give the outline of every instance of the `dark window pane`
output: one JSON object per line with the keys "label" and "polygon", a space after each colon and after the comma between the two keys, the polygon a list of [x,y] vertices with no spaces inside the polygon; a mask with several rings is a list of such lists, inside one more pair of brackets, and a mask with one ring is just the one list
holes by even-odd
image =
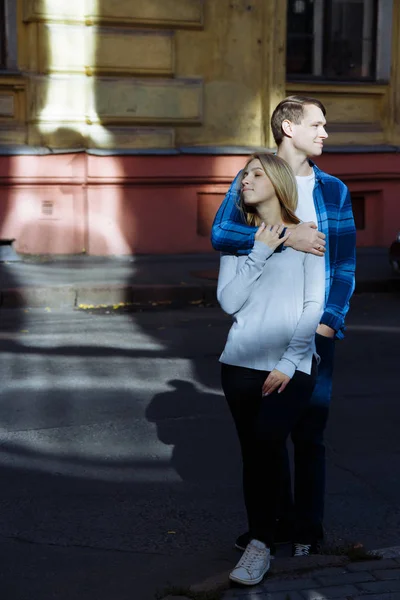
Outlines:
{"label": "dark window pane", "polygon": [[376,3],[369,0],[333,0],[328,3],[325,22],[324,75],[328,78],[337,78],[350,80],[354,79],[358,80],[375,76],[374,62],[375,54],[373,48],[375,41],[373,33],[376,27]]}
{"label": "dark window pane", "polygon": [[0,0],[0,68],[6,68],[6,34],[5,11],[5,0]]}
{"label": "dark window pane", "polygon": [[358,230],[365,230],[365,200],[364,196],[360,195],[356,195],[352,194],[352,204],[353,212],[356,228]]}
{"label": "dark window pane", "polygon": [[379,0],[289,0],[287,16],[287,75],[292,78],[301,77],[320,79],[349,81],[356,80],[371,80],[376,78],[377,6]]}
{"label": "dark window pane", "polygon": [[287,47],[287,69],[288,73],[294,73],[312,75],[313,71],[313,43],[314,13],[313,0],[288,0],[288,24]]}

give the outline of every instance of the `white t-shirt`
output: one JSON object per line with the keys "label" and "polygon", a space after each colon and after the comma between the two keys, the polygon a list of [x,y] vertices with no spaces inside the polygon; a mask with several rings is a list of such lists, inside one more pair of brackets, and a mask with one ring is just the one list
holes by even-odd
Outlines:
{"label": "white t-shirt", "polygon": [[312,221],[318,226],[317,216],[314,204],[313,195],[313,191],[315,183],[315,173],[314,172],[308,176],[296,176],[298,191],[298,208],[297,206],[296,214],[301,221],[306,222]]}

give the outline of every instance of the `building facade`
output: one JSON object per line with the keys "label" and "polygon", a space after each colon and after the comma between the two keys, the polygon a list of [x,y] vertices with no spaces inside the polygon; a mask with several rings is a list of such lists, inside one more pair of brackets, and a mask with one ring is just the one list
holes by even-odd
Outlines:
{"label": "building facade", "polygon": [[23,253],[107,255],[210,252],[209,233],[213,217],[233,177],[253,150],[275,148],[268,122],[273,108],[286,94],[314,95],[326,105],[329,137],[318,166],[343,179],[351,190],[358,231],[358,246],[388,246],[400,228],[400,0],[102,0],[0,0],[0,240],[14,240],[16,250]]}

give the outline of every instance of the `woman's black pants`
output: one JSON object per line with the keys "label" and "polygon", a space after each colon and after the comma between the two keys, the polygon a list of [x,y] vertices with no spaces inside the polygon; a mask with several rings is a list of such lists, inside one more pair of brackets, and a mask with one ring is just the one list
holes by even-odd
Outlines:
{"label": "woman's black pants", "polygon": [[[280,513],[278,505],[284,483],[283,478],[287,472],[287,457],[286,444],[288,436],[299,428],[306,428],[307,410],[315,383],[317,372],[316,363],[314,359],[310,376],[298,370],[282,393],[274,392],[266,397],[262,397],[262,386],[270,372],[222,364],[222,387],[235,423],[240,443],[243,463],[243,490],[249,528],[251,537],[262,541],[271,547],[277,517]],[[310,463],[309,453],[299,452],[295,459],[295,490],[294,539],[302,543],[312,543],[316,541],[318,526],[312,522],[310,508],[313,504],[313,477],[314,465]],[[302,459],[308,457],[307,461]]]}

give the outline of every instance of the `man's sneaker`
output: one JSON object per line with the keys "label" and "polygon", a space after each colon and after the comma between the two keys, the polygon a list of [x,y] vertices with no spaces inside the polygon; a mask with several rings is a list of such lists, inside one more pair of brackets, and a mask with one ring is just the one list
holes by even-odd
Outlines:
{"label": "man's sneaker", "polygon": [[307,544],[295,543],[293,544],[292,555],[294,557],[304,556],[308,556],[311,554],[315,554],[318,552],[318,548],[316,544]]}
{"label": "man's sneaker", "polygon": [[263,542],[253,539],[247,546],[240,560],[230,574],[229,577],[234,582],[244,585],[255,585],[261,582],[263,578],[269,569],[270,565],[270,551]]}

